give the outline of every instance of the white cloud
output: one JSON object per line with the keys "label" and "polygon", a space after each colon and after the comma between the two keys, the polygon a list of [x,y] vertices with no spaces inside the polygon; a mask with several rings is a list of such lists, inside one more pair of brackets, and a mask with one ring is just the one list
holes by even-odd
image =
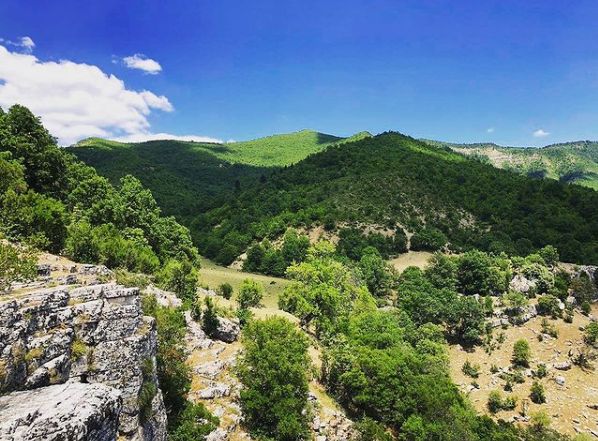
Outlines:
{"label": "white cloud", "polygon": [[539,129],[533,132],[533,137],[539,138],[548,136],[549,134],[550,136],[550,132],[544,131],[543,129]]}
{"label": "white cloud", "polygon": [[123,60],[124,63],[128,68],[141,70],[148,74],[154,75],[159,73],[162,69],[161,65],[156,61],[141,54],[133,54],[135,55],[124,57]]}
{"label": "white cloud", "polygon": [[4,43],[5,45],[10,46],[18,47],[22,49],[27,53],[31,53],[34,48],[35,48],[35,44],[33,40],[28,36],[24,36],[19,39],[19,41],[15,41],[7,40],[0,38],[0,43]]}
{"label": "white cloud", "polygon": [[[174,108],[166,97],[146,90],[138,91],[127,89],[123,81],[113,75],[106,74],[97,66],[65,60],[57,61],[42,61],[30,54],[9,51],[5,46],[0,45],[0,107],[7,108],[16,103],[26,106],[35,114],[41,116],[43,123],[62,145],[69,145],[83,138],[91,136],[112,137],[138,135],[151,136],[148,116],[154,110],[171,112]],[[32,41],[22,41],[22,48],[32,48],[34,44]]]}
{"label": "white cloud", "polygon": [[169,140],[188,141],[199,142],[220,143],[224,142],[220,139],[196,135],[176,135],[165,133],[138,133],[136,134],[131,134],[124,136],[112,138],[114,141],[135,143],[158,140]]}
{"label": "white cloud", "polygon": [[494,127],[491,127],[486,130],[488,134],[489,133],[493,133],[495,130],[495,128]]}

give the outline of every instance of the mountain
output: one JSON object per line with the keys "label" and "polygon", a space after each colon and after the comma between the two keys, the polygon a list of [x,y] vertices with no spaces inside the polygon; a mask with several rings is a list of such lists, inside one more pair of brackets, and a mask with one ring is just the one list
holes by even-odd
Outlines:
{"label": "mountain", "polygon": [[533,177],[540,178],[546,177],[568,183],[574,183],[598,190],[598,141],[579,141],[549,145],[543,148],[523,147],[506,147],[491,143],[460,144],[437,141],[422,140],[428,144],[440,147],[448,147],[457,152],[474,156],[480,160],[487,161],[497,167],[507,169]]}
{"label": "mountain", "polygon": [[437,146],[396,133],[385,133],[375,136],[360,134],[345,139],[307,131],[284,135],[278,135],[244,143],[208,144],[172,141],[155,141],[136,144],[123,144],[94,139],[88,140],[69,150],[114,182],[124,174],[132,174],[151,190],[165,213],[174,215],[189,228],[201,253],[223,264],[229,264],[255,242],[267,237],[275,241],[290,225],[306,230],[325,225],[335,237],[347,226],[363,231],[377,231],[385,235],[396,235],[398,226],[408,237],[415,233],[419,248],[435,249],[436,245],[421,245],[422,237],[443,237],[455,251],[476,248],[524,255],[546,244],[556,245],[565,260],[576,262],[598,262],[598,192],[552,180],[540,180],[502,170],[454,151],[447,145]]}
{"label": "mountain", "polygon": [[337,233],[349,224],[363,231],[375,229],[390,234],[399,226],[408,234],[435,231],[444,234],[455,251],[472,248],[523,254],[547,244],[556,245],[565,260],[579,262],[598,262],[598,192],[578,186],[569,186],[557,181],[533,179],[496,168],[488,164],[472,160],[447,148],[439,148],[398,133],[385,133],[377,136],[330,147],[292,166],[274,171],[268,178],[242,191],[224,205],[197,217],[190,227],[201,252],[223,263],[244,251],[253,241],[265,238],[276,239],[288,227],[309,228],[319,225]]}
{"label": "mountain", "polygon": [[371,136],[365,131],[348,138],[343,138],[307,130],[303,130],[295,133],[276,135],[245,142],[232,142],[224,144],[187,142],[169,140],[138,143],[122,143],[95,138],[87,139],[68,149],[80,159],[93,167],[115,184],[125,175],[132,174],[151,190],[159,204],[166,213],[182,219],[220,205],[235,192],[270,172],[273,168],[291,165],[314,153],[321,151],[331,144],[351,141]]}

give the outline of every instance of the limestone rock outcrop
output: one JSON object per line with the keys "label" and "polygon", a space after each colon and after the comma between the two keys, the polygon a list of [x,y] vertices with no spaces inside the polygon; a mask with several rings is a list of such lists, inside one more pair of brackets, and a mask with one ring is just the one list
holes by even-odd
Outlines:
{"label": "limestone rock outcrop", "polygon": [[67,383],[12,393],[0,398],[0,439],[8,441],[47,441],[54,440],[83,441],[107,441],[116,439],[118,424],[122,403],[119,390],[99,384],[90,384],[67,382]]}
{"label": "limestone rock outcrop", "polygon": [[[117,431],[119,438],[127,440],[162,441],[166,439],[166,415],[156,374],[156,333],[154,319],[142,315],[139,289],[127,288],[114,284],[103,284],[77,288],[64,286],[41,290],[11,299],[0,299],[0,393],[9,394],[1,398],[7,402],[23,393],[37,394],[39,401],[51,402],[54,385],[80,383],[87,387],[99,385],[119,395]],[[0,424],[11,424],[3,411],[0,417]],[[104,421],[104,425],[109,429],[115,421]],[[149,397],[143,391],[156,391]],[[103,413],[111,417],[114,412]],[[65,401],[60,406],[71,404]],[[66,390],[75,390],[70,386]]]}

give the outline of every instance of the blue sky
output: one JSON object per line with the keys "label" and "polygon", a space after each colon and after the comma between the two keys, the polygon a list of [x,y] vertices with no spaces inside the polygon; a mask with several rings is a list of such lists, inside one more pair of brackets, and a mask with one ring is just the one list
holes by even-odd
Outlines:
{"label": "blue sky", "polygon": [[[0,106],[15,100],[25,101],[66,141],[94,133],[111,137],[161,133],[241,140],[307,128],[346,136],[365,129],[375,133],[394,129],[413,136],[462,142],[491,141],[513,145],[540,145],[569,140],[598,138],[598,1],[355,1],[227,1],[33,1],[3,0],[0,4],[0,35],[5,51],[0,58]],[[122,90],[103,98],[110,74],[123,81]],[[145,59],[147,71],[127,67],[125,57],[132,62]],[[60,82],[60,93],[52,100],[54,82]],[[70,126],[70,115],[80,116],[77,127]],[[86,72],[82,64],[97,66],[100,71]],[[59,102],[72,96],[79,107]],[[38,76],[56,75],[51,84]],[[36,46],[20,44],[26,35]],[[147,64],[148,58],[159,64],[161,71]],[[25,77],[36,83],[36,88],[26,87]],[[54,69],[49,62],[67,60]]]}

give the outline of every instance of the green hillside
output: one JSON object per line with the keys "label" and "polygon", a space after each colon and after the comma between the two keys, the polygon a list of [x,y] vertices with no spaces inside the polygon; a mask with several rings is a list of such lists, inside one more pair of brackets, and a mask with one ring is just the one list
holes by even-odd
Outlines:
{"label": "green hillside", "polygon": [[580,141],[550,145],[542,148],[505,147],[490,143],[458,144],[425,140],[429,144],[441,147],[448,147],[463,154],[472,155],[479,159],[489,162],[495,166],[538,178],[545,177],[568,183],[574,183],[598,190],[598,142],[588,141]]}
{"label": "green hillside", "polygon": [[161,207],[168,214],[174,215],[182,219],[220,205],[233,193],[270,172],[275,167],[287,166],[299,161],[311,154],[322,150],[333,143],[346,142],[371,136],[368,132],[362,132],[349,138],[342,138],[313,131],[304,130],[296,133],[276,135],[250,141],[223,144],[187,142],[169,140],[138,143],[122,143],[95,138],[86,139],[70,149],[77,157],[95,168],[112,182],[116,184],[123,175],[132,174],[139,178],[144,185],[151,189]]}
{"label": "green hillside", "polygon": [[473,161],[448,149],[434,147],[409,137],[395,133],[385,133],[375,137],[331,147],[292,166],[272,173],[267,180],[243,191],[225,205],[196,218],[192,226],[193,233],[202,253],[226,264],[255,240],[278,237],[289,226],[305,227],[319,224],[330,230],[338,230],[343,225],[352,223],[362,229],[367,225],[377,225],[391,230],[400,225],[409,232],[429,237],[439,232],[448,238],[455,251],[473,247],[521,255],[547,244],[557,245],[565,260],[598,263],[598,193],[578,186],[568,186],[556,181],[534,179],[504,171],[478,161]]}

